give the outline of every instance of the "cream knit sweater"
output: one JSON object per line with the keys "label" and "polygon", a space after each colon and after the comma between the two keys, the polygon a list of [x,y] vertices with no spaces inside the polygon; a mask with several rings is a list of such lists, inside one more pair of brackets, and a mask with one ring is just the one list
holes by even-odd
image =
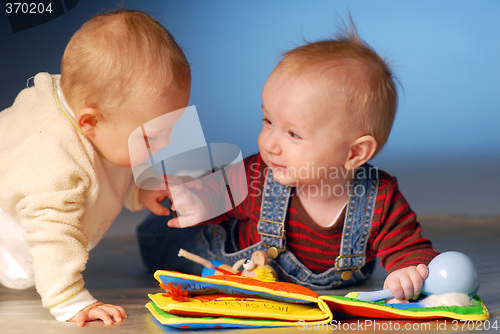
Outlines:
{"label": "cream knit sweater", "polygon": [[130,169],[118,167],[99,157],[88,140],[77,131],[55,102],[52,75],[41,73],[34,78],[34,86],[21,91],[11,107],[0,112],[0,227],[0,282],[12,288],[25,288],[34,282],[44,304],[58,320],[65,321],[96,300],[84,288],[83,272],[91,249],[98,243],[120,211],[126,198],[130,207],[139,208],[138,203],[131,204],[130,200],[137,191],[133,184]]}

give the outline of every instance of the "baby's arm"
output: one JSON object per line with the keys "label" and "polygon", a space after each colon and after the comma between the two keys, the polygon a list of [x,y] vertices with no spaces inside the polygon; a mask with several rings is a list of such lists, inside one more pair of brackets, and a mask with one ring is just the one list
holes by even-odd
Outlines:
{"label": "baby's arm", "polygon": [[385,279],[384,288],[389,288],[397,299],[410,299],[417,296],[421,291],[423,280],[428,276],[427,264],[439,253],[433,249],[430,241],[422,236],[421,227],[416,218],[416,214],[411,209],[403,195],[399,191],[396,179],[390,179],[386,177],[380,181],[387,185],[379,193],[380,199],[377,204],[383,203],[381,221],[373,224],[373,234],[372,249],[376,251],[382,266],[391,274]]}
{"label": "baby's arm", "polygon": [[[85,193],[89,186],[81,177],[67,178],[76,182],[63,183],[65,188],[55,190],[49,177],[38,179],[37,187],[48,191],[38,194],[32,188],[25,192],[33,194],[23,197],[17,204],[19,218],[26,231],[24,236],[33,257],[33,270],[37,290],[41,297],[43,306],[47,307],[55,318],[60,321],[67,321],[73,319],[80,325],[92,319],[102,319],[106,322],[110,317],[103,314],[92,312],[91,317],[81,316],[83,310],[98,301],[84,288],[84,281],[82,275],[89,256],[89,240],[81,220],[85,206]],[[66,179],[63,173],[59,173],[57,178],[61,182]]]}
{"label": "baby's arm", "polygon": [[401,300],[409,300],[418,297],[422,288],[423,282],[428,275],[428,270],[427,266],[423,264],[419,264],[418,266],[412,266],[396,270],[390,274],[389,274],[384,283],[384,289],[389,289],[396,299]]}

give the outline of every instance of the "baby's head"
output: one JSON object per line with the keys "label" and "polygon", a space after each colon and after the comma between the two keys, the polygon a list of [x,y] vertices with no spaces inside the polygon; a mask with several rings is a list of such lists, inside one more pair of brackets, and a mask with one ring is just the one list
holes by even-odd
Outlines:
{"label": "baby's head", "polygon": [[109,160],[115,164],[125,166],[129,165],[127,139],[131,132],[146,122],[170,112],[187,106],[189,100],[191,79],[189,64],[183,52],[169,32],[153,18],[142,12],[136,11],[118,11],[98,15],[90,19],[73,35],[64,52],[61,67],[61,86],[66,100],[76,114],[78,125],[82,131],[104,155]]}
{"label": "baby's head", "polygon": [[[259,137],[259,147],[265,162],[271,167],[275,166],[276,171],[288,170],[287,174],[299,173],[297,168],[310,170],[311,164],[316,164],[316,168],[338,168],[355,169],[379,152],[387,140],[395,115],[397,103],[397,93],[392,73],[383,59],[371,48],[360,39],[353,25],[335,39],[306,44],[285,53],[282,59],[266,81],[263,91],[263,102],[264,122],[263,129]],[[278,136],[278,130],[289,135],[286,141]],[[304,166],[305,161],[310,167]],[[290,167],[295,169],[290,173]]]}

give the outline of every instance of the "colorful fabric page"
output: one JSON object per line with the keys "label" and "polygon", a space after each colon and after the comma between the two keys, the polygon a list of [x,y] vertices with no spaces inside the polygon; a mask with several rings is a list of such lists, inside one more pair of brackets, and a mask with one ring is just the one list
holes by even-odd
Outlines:
{"label": "colorful fabric page", "polygon": [[189,298],[189,301],[181,302],[176,301],[162,293],[149,295],[150,299],[161,309],[171,314],[186,317],[226,317],[239,318],[262,319],[270,319],[295,322],[302,320],[307,322],[314,321],[323,321],[329,319],[331,313],[328,309],[324,310],[320,309],[317,304],[303,304],[289,303],[266,299],[248,297],[246,296],[233,296],[225,294],[200,295]]}
{"label": "colorful fabric page", "polygon": [[242,295],[293,303],[317,303],[318,294],[310,289],[295,284],[284,282],[266,282],[255,279],[232,275],[219,275],[203,277],[176,272],[159,270],[155,272],[154,277],[160,282],[165,285],[170,283],[192,293],[203,294],[215,293],[219,292],[236,295]]}
{"label": "colorful fabric page", "polygon": [[[425,308],[417,306],[413,308],[398,309],[395,305],[382,302],[368,302],[346,297],[334,296],[321,296],[320,299],[327,303],[328,306],[334,314],[339,313],[356,316],[371,318],[396,319],[430,319],[447,318],[460,320],[481,321],[489,319],[489,312],[480,298],[476,295],[472,306],[463,306],[435,307]],[[417,303],[411,303],[417,305]]]}
{"label": "colorful fabric page", "polygon": [[153,302],[149,302],[146,307],[152,314],[155,319],[162,325],[180,329],[196,329],[219,328],[249,328],[272,327],[295,326],[293,323],[283,323],[279,321],[254,319],[229,318],[227,317],[182,317],[167,313],[154,304]]}

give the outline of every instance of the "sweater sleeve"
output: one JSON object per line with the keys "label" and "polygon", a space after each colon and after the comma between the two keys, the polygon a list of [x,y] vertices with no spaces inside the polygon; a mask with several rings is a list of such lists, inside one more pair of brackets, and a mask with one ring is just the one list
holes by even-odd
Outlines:
{"label": "sweater sleeve", "polygon": [[145,208],[142,203],[139,202],[139,195],[140,189],[135,183],[133,178],[132,178],[128,189],[124,199],[124,205],[126,208],[132,212],[134,212],[142,210]]}
{"label": "sweater sleeve", "polygon": [[66,300],[49,308],[49,310],[56,320],[65,322],[69,320],[80,311],[86,307],[97,302],[97,300],[85,289],[72,296],[67,300]]}
{"label": "sweater sleeve", "polygon": [[33,269],[36,288],[42,299],[43,306],[50,308],[65,301],[69,301],[84,290],[84,282],[82,274],[89,256],[87,248],[88,239],[80,222],[84,209],[85,180],[74,179],[75,184],[59,191],[47,192],[29,195],[19,201],[17,207],[20,221],[26,229],[25,238],[33,258]]}
{"label": "sweater sleeve", "polygon": [[380,261],[382,266],[390,273],[398,269],[410,266],[415,266],[421,263],[427,264],[439,253],[433,249],[430,241],[422,236],[421,227],[417,220],[416,214],[411,209],[407,201],[399,190],[397,181],[394,177],[387,180],[382,180],[383,183],[380,188],[384,188],[379,193],[377,201],[381,201],[383,204],[380,221],[374,223],[374,228],[378,229],[378,233],[376,233],[372,242],[372,247]]}

